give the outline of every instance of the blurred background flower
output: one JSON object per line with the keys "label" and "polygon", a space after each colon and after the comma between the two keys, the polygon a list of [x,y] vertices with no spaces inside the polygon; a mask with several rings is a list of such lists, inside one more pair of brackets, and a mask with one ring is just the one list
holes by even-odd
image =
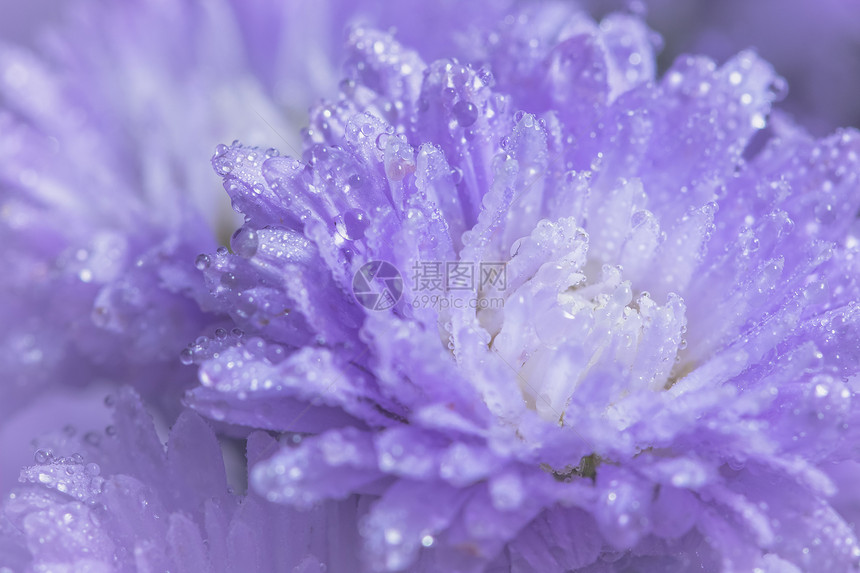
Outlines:
{"label": "blurred background flower", "polygon": [[[252,492],[245,496],[242,470],[229,474],[239,481],[230,485],[217,438],[205,421],[188,410],[175,421],[163,446],[150,416],[134,392],[124,389],[108,396],[101,408],[111,422],[108,432],[97,440],[70,427],[39,438],[34,458],[21,472],[22,485],[5,502],[0,520],[0,571],[64,571],[73,572],[154,571],[248,573],[283,571],[306,573],[353,570],[359,536],[354,526],[359,506],[355,499],[322,504],[305,513],[269,503]],[[253,462],[269,454],[277,446],[274,439],[262,432],[249,436],[246,455]]]}
{"label": "blurred background flower", "polygon": [[[860,126],[859,80],[855,70],[860,69],[860,13],[850,0],[825,0],[818,2],[799,0],[728,0],[717,2],[702,0],[584,0],[584,5],[598,17],[613,10],[630,9],[646,13],[646,22],[664,37],[665,47],[658,59],[664,69],[681,53],[701,53],[722,61],[744,49],[755,48],[762,57],[774,64],[792,88],[782,106],[818,135],[842,126]],[[365,13],[368,20],[382,27],[396,25],[401,32],[400,37],[408,36],[421,42],[427,29],[441,30],[451,25],[438,26],[439,14],[427,3],[348,3],[340,7],[332,2],[321,2],[328,12],[330,24],[316,29],[312,43],[318,51],[336,59],[339,48],[339,26],[354,14]],[[33,46],[45,24],[62,20],[70,3],[60,0],[34,0],[27,2],[0,0],[3,18],[0,22],[0,38]],[[246,2],[247,9],[260,13],[264,0]],[[296,106],[302,113],[309,104],[308,94],[299,95],[301,103]],[[278,20],[261,17],[255,23],[277,26]],[[263,33],[257,40],[262,50],[268,36]],[[460,9],[468,12],[470,3],[463,3]],[[443,54],[430,51],[428,55],[438,57]],[[327,38],[337,40],[325,47]]]}

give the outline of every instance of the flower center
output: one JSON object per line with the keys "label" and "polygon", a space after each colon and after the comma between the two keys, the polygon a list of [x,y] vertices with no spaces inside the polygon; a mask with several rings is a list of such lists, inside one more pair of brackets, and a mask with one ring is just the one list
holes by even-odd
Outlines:
{"label": "flower center", "polygon": [[685,305],[679,296],[670,293],[661,304],[647,292],[635,292],[630,280],[624,278],[621,267],[604,264],[599,270],[585,257],[588,236],[579,232],[573,240],[584,242],[560,260],[545,262],[518,283],[516,275],[521,268],[516,256],[508,263],[515,277],[514,288],[500,311],[487,310],[480,320],[493,336],[491,346],[517,373],[521,391],[526,404],[544,419],[564,426],[564,414],[577,392],[587,392],[589,402],[619,417],[619,424],[627,425],[620,403],[629,395],[643,391],[656,391],[668,388],[690,370],[681,363],[680,353],[687,346],[683,337],[686,330]]}

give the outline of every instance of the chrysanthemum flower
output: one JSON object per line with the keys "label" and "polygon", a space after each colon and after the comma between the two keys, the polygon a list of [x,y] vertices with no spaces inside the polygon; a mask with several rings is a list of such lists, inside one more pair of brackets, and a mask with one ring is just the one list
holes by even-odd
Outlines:
{"label": "chrysanthemum flower", "polygon": [[[705,58],[684,57],[655,80],[652,33],[633,17],[611,16],[598,25],[563,6],[522,11],[479,40],[484,50],[471,61],[426,61],[387,34],[359,27],[350,34],[350,65],[338,99],[314,108],[301,159],[236,144],[219,148],[212,162],[245,223],[233,236],[232,248],[198,258],[217,308],[232,317],[242,336],[222,330],[189,346],[182,358],[200,364],[201,385],[186,398],[194,409],[221,422],[276,431],[314,434],[252,467],[251,486],[270,501],[302,507],[358,494],[373,501],[360,523],[366,565],[374,570],[654,571],[847,570],[857,566],[860,553],[853,530],[828,501],[835,489],[827,471],[853,454],[854,382],[858,371],[856,193],[860,139],[850,130],[816,142],[782,118],[767,119],[785,84],[755,53],[743,52],[720,67]],[[427,264],[475,272],[467,287],[446,275],[436,298],[422,298]],[[389,297],[370,309],[356,288]],[[482,275],[491,265],[503,265],[504,282]],[[385,279],[363,285],[356,277],[372,278],[385,266]]]}

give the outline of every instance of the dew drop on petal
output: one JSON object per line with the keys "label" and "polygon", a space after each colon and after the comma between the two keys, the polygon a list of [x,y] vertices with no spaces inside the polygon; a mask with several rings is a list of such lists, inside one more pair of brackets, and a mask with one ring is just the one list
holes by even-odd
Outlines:
{"label": "dew drop on petal", "polygon": [[478,115],[478,108],[474,103],[464,100],[459,100],[453,107],[452,111],[460,126],[465,127],[471,126],[476,122]]}
{"label": "dew drop on petal", "polygon": [[231,239],[231,247],[235,253],[245,258],[252,258],[256,253],[259,245],[257,233],[253,229],[243,226],[236,230]]}
{"label": "dew drop on petal", "polygon": [[833,204],[828,201],[823,201],[815,207],[814,212],[817,221],[823,224],[831,224],[836,218],[836,213]]}
{"label": "dew drop on petal", "polygon": [[205,270],[210,267],[211,262],[209,256],[205,254],[199,254],[195,260],[195,267],[199,270]]}
{"label": "dew drop on petal", "polygon": [[34,460],[39,464],[46,464],[52,462],[54,457],[51,450],[45,449],[37,449],[34,455]]}
{"label": "dew drop on petal", "polygon": [[193,351],[189,348],[184,348],[180,353],[180,360],[182,364],[187,365],[191,365],[193,362]]}
{"label": "dew drop on petal", "polygon": [[347,183],[350,187],[350,189],[357,189],[362,187],[364,183],[363,178],[357,174],[353,174],[348,178]]}
{"label": "dew drop on petal", "polygon": [[359,209],[350,209],[343,214],[343,221],[346,233],[346,238],[350,240],[358,240],[363,238],[366,230],[370,224],[370,220],[367,213]]}

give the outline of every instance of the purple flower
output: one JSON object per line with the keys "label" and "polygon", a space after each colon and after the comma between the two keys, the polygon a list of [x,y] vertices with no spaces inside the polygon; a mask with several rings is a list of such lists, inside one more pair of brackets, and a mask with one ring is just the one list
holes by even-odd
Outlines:
{"label": "purple flower", "polygon": [[754,46],[788,81],[792,88],[782,107],[815,132],[824,133],[840,125],[860,125],[860,108],[854,95],[860,87],[853,72],[860,64],[860,52],[856,49],[860,35],[860,22],[851,3],[843,0],[827,0],[813,4],[801,1],[782,1],[766,0],[755,2],[732,0],[716,3],[704,1],[680,2],[673,0],[647,0],[649,22],[663,33],[667,40],[667,51],[671,53],[704,53],[721,61],[739,50]]}
{"label": "purple flower", "polygon": [[821,135],[843,125],[860,126],[860,107],[854,94],[860,89],[853,71],[860,67],[860,52],[857,47],[860,36],[860,21],[852,4],[843,0],[828,0],[812,3],[801,0],[759,0],[755,2],[740,0],[725,0],[721,2],[701,0],[578,0],[593,14],[602,15],[617,10],[632,10],[642,15],[650,27],[659,30],[666,43],[659,57],[661,68],[670,65],[674,59],[683,54],[704,54],[718,62],[726,61],[741,50],[753,49],[764,59],[771,63],[792,87],[780,107],[813,133]]}
{"label": "purple flower", "polygon": [[[244,222],[227,249],[201,260],[215,308],[230,315],[244,337],[221,331],[190,346],[184,359],[200,364],[200,386],[187,395],[188,404],[210,418],[241,426],[313,434],[252,467],[251,486],[272,502],[304,507],[357,495],[372,502],[359,524],[367,566],[374,570],[656,571],[677,570],[849,570],[860,556],[853,528],[828,501],[836,491],[828,472],[853,453],[858,347],[856,286],[857,132],[845,131],[816,142],[781,117],[767,119],[785,84],[755,53],[743,52],[720,67],[705,58],[683,57],[656,81],[652,34],[635,17],[612,15],[599,24],[560,5],[524,10],[477,39],[473,59],[427,62],[387,34],[360,27],[351,31],[348,76],[338,99],[313,108],[301,160],[236,144],[218,148],[213,163]],[[502,264],[505,282],[482,276],[460,291],[450,278],[427,300],[417,273],[427,264],[477,269]]]}
{"label": "purple flower", "polygon": [[[191,295],[202,286],[191,265],[199,250],[213,248],[218,210],[207,191],[212,181],[181,159],[180,154],[201,152],[213,141],[241,128],[229,121],[230,98],[241,99],[252,105],[261,98],[251,79],[227,93],[211,67],[199,66],[199,57],[178,58],[188,44],[198,44],[201,51],[217,55],[215,39],[187,33],[198,19],[200,8],[188,5],[167,13],[153,1],[122,8],[79,4],[78,20],[52,38],[44,59],[5,45],[0,51],[1,155],[0,181],[3,191],[3,264],[7,270],[0,283],[5,300],[0,315],[7,327],[0,338],[0,355],[6,368],[0,414],[3,418],[59,384],[76,387],[104,381],[136,384],[150,398],[166,392],[173,395],[170,411],[177,413],[176,394],[194,378],[177,363],[176,350],[208,323]],[[205,93],[214,93],[212,105],[194,107]],[[231,21],[222,13],[222,26]],[[216,30],[220,24],[206,21]]]}
{"label": "purple flower", "polygon": [[[317,557],[329,543],[336,543],[343,551],[330,553],[329,570],[347,570],[359,536],[352,525],[358,506],[355,500],[321,505],[305,513],[267,503],[256,495],[238,495],[228,486],[221,449],[212,429],[197,415],[186,410],[172,426],[165,448],[160,442],[153,421],[133,392],[124,389],[116,396],[109,395],[106,403],[113,409],[113,424],[99,441],[68,430],[40,439],[33,464],[21,471],[22,484],[5,502],[0,520],[0,565],[15,571],[261,571],[295,571],[299,573],[317,573],[323,570]],[[251,463],[275,447],[275,440],[263,433],[254,433],[247,440],[247,456]]]}
{"label": "purple flower", "polygon": [[[2,292],[0,353],[4,366],[0,420],[46,399],[60,386],[77,389],[95,384],[133,384],[151,404],[173,418],[180,412],[179,396],[194,382],[194,371],[180,365],[176,355],[198,332],[219,320],[201,312],[202,280],[192,263],[200,252],[215,249],[217,237],[237,225],[214,175],[201,164],[218,142],[238,137],[260,145],[287,136],[286,146],[297,145],[298,128],[317,92],[335,88],[342,27],[366,7],[329,2],[311,6],[301,2],[184,2],[176,5],[149,0],[127,4],[75,2],[64,27],[43,38],[41,59],[23,49],[0,44],[0,186],[2,197]],[[386,26],[402,21],[417,2],[399,2],[387,13],[378,9],[362,17]],[[8,489],[20,460],[4,449],[0,491]],[[36,410],[25,423],[28,435],[37,435],[56,422]],[[428,12],[437,20],[457,8],[450,1]],[[441,46],[467,25],[432,37]]]}

